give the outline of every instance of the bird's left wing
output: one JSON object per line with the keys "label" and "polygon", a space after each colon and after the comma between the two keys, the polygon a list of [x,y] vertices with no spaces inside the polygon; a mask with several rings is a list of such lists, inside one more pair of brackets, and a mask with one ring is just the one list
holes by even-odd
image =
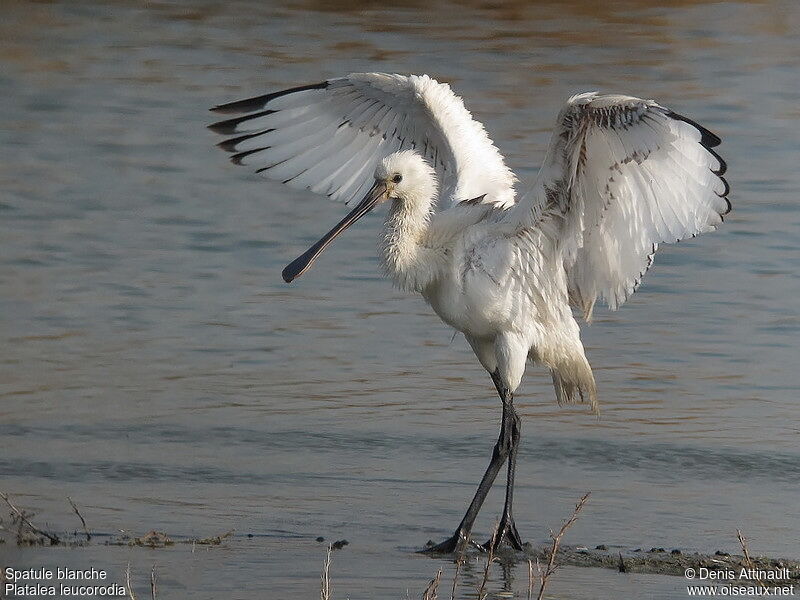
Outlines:
{"label": "bird's left wing", "polygon": [[659,243],[678,241],[716,228],[731,207],[727,199],[729,188],[724,178],[725,162],[713,149],[721,139],[695,122],[653,102],[628,96],[586,93],[572,97],[561,111],[544,162],[534,186],[508,213],[506,221],[522,229],[539,228],[554,241],[562,254],[568,277],[570,300],[589,320],[596,299],[603,298],[611,309],[615,309],[635,291],[652,261]]}
{"label": "bird's left wing", "polygon": [[213,131],[230,137],[219,145],[233,154],[232,162],[254,167],[258,173],[293,187],[310,190],[346,202],[363,194],[372,184],[374,170],[380,160],[396,151],[414,148],[434,166],[440,184],[439,207],[447,207],[455,200],[463,200],[485,195],[483,202],[505,206],[512,204],[514,178],[480,122],[474,120],[462,101],[449,87],[427,76],[361,73],[217,106],[212,111],[240,115],[210,125]]}

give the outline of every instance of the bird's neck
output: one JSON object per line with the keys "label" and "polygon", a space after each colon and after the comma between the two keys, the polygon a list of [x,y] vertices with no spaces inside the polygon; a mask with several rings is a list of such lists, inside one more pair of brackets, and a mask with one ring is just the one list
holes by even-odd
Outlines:
{"label": "bird's neck", "polygon": [[412,291],[422,291],[437,279],[443,268],[447,253],[446,249],[437,245],[429,234],[430,221],[432,216],[432,194],[430,200],[413,202],[394,200],[388,212],[380,245],[381,254],[385,271],[399,287]]}

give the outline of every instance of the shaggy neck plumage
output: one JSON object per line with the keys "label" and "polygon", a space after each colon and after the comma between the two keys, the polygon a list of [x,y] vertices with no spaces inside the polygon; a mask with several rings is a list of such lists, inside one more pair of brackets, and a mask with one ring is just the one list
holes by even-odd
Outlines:
{"label": "shaggy neck plumage", "polygon": [[447,251],[442,247],[438,247],[428,234],[433,204],[436,192],[435,186],[432,182],[429,190],[420,190],[416,198],[397,199],[393,200],[388,212],[380,247],[384,267],[387,273],[399,287],[413,291],[422,291],[436,279],[441,271]]}

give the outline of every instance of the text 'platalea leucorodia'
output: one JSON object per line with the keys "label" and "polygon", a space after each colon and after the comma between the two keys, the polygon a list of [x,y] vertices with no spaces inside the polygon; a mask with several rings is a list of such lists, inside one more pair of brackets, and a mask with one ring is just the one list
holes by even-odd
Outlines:
{"label": "text 'platalea leucorodia'", "polygon": [[218,106],[213,111],[240,115],[211,125],[212,131],[231,136],[219,145],[232,153],[233,163],[251,166],[268,178],[344,201],[364,197],[341,222],[282,272],[287,283],[304,273],[338,235],[382,202],[389,204],[379,248],[385,273],[402,289],[419,292],[443,321],[464,335],[492,379],[502,402],[502,425],[492,458],[465,515],[452,537],[429,550],[443,552],[462,551],[470,542],[470,532],[484,499],[504,463],[508,460],[506,496],[495,542],[523,548],[512,514],[515,463],[520,437],[520,420],[513,406],[513,394],[519,385],[529,359],[550,369],[558,402],[587,401],[596,409],[596,387],[572,310],[574,306],[588,321],[598,298],[614,310],[634,292],[653,261],[659,242],[675,242],[717,228],[730,208],[724,161],[713,149],[721,140],[702,126],[654,102],[628,96],[585,93],[571,97],[561,111],[536,183],[516,202],[515,177],[484,130],[449,87],[428,77],[361,73]]}

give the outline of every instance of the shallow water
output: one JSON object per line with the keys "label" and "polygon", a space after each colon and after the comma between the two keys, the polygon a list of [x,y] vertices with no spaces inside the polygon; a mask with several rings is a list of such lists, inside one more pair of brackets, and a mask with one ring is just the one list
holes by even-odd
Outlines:
{"label": "shallow water", "polygon": [[[342,215],[342,207],[266,182],[227,162],[207,129],[210,105],[355,71],[426,72],[453,84],[523,178],[533,177],[561,102],[571,94],[590,88],[654,97],[722,135],[734,208],[720,232],[661,249],[642,289],[617,313],[602,311],[582,335],[601,390],[601,419],[579,407],[557,408],[548,376],[531,368],[516,400],[524,419],[515,513],[524,537],[542,543],[587,489],[593,498],[564,541],[592,546],[737,551],[735,528],[743,528],[755,553],[800,557],[798,370],[800,239],[797,91],[800,87],[800,11],[794,3],[672,1],[655,10],[646,1],[413,5],[393,10],[378,3],[300,2],[278,9],[264,3],[4,2],[0,24],[0,445],[0,488],[57,530],[79,525],[63,497],[71,496],[98,532],[163,530],[175,536],[204,537],[236,529],[225,548],[147,550],[96,545],[76,550],[0,547],[0,565],[106,567],[119,582],[128,561],[141,595],[155,561],[164,598],[315,597],[324,550],[316,536],[351,541],[332,558],[335,598],[417,597],[441,564],[448,594],[453,565],[413,554],[428,538],[443,539],[457,523],[489,458],[500,410],[489,380],[462,339],[453,335],[418,298],[398,292],[379,275],[374,246],[381,215],[369,216],[292,287],[282,283],[279,270]],[[564,568],[551,582],[552,598],[684,597],[683,579]],[[526,597],[527,566],[504,573],[496,567],[488,588],[495,597]],[[487,536],[502,501],[499,485],[483,509],[476,533]],[[459,597],[473,598],[483,565],[472,566],[459,589]]]}

